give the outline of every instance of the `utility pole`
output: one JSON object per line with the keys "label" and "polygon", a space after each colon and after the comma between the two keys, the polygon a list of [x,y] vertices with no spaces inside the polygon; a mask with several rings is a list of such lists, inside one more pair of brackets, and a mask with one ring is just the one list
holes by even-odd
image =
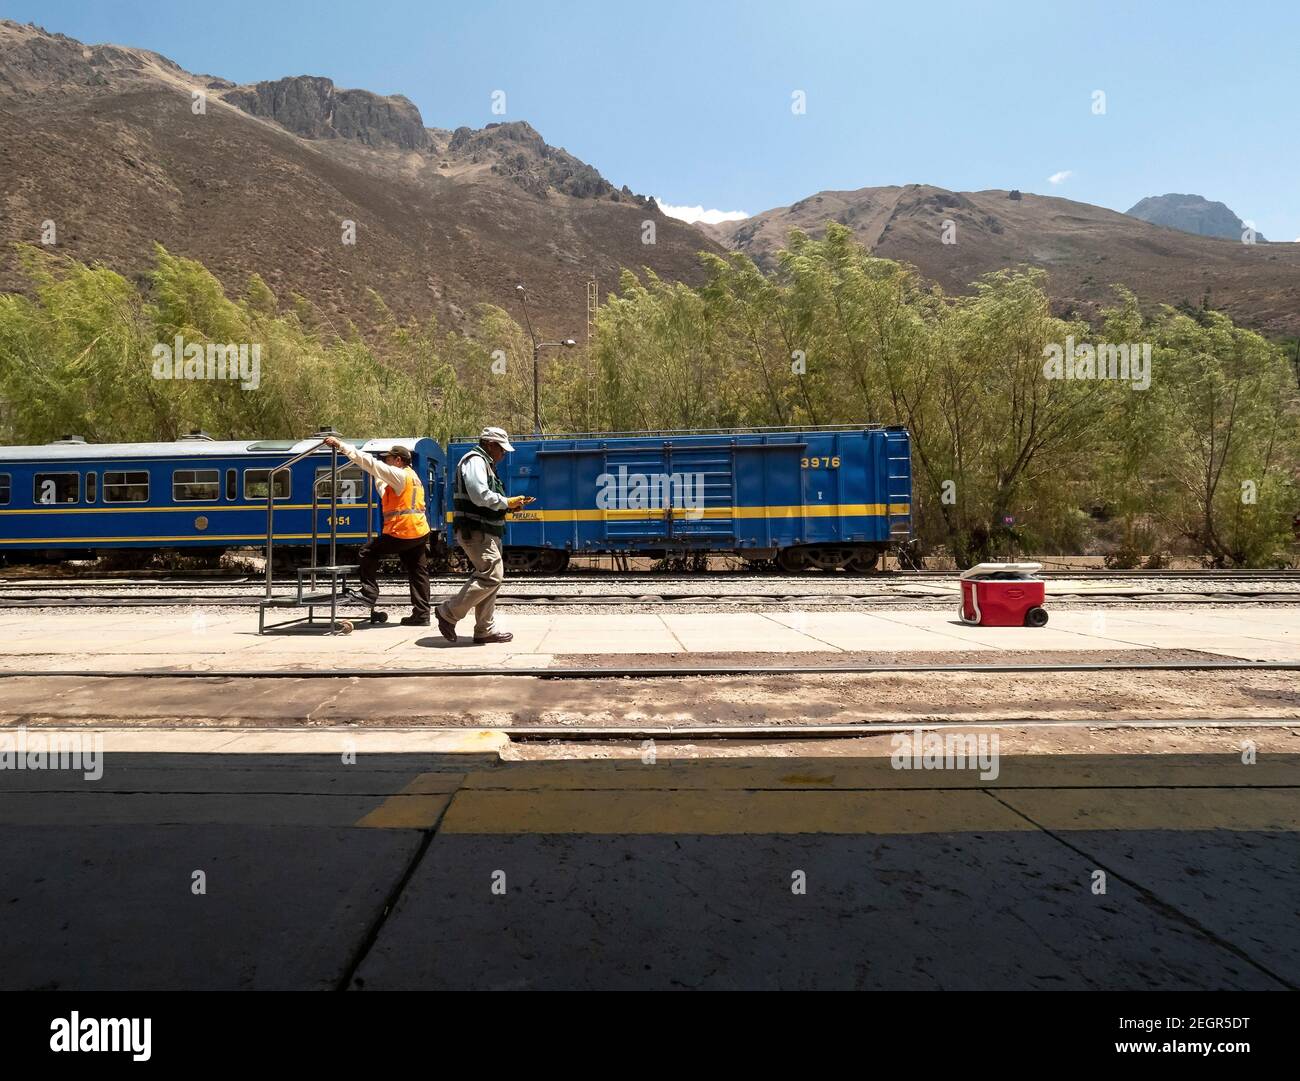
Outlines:
{"label": "utility pole", "polygon": [[539,341],[533,330],[529,313],[527,293],[523,285],[519,283],[516,287],[522,298],[526,326],[532,345],[532,363],[533,393],[532,398],[534,435],[539,437],[542,433],[540,413],[540,369],[539,365],[540,353],[543,348],[556,347],[572,347],[576,345],[576,340],[570,338],[555,342]]}
{"label": "utility pole", "polygon": [[593,334],[599,306],[599,290],[594,271],[587,284],[587,330],[585,368],[587,399],[586,406],[585,428],[589,431],[594,430],[595,418],[595,403],[596,385],[592,347]]}

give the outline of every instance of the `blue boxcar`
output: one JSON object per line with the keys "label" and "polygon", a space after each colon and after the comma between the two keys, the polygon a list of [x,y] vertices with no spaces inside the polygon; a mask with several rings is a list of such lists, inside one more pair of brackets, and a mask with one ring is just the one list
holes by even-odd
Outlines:
{"label": "blue boxcar", "polygon": [[[74,557],[102,549],[141,548],[221,549],[266,543],[267,472],[320,440],[296,441],[213,441],[203,438],[151,444],[89,444],[72,438],[44,446],[0,447],[0,553],[37,552]],[[319,483],[319,535],[328,541],[330,509],[329,474],[331,454],[324,448],[275,478],[275,543],[310,546],[313,478]],[[367,539],[367,510],[372,530],[380,529],[380,506],[367,476],[339,456],[338,541],[353,546]],[[413,465],[425,481],[432,522],[441,523],[446,458],[438,443],[423,437],[398,437],[355,442],[374,454],[400,442],[413,449]]]}
{"label": "blue boxcar", "polygon": [[[809,567],[871,569],[886,548],[911,536],[911,475],[909,434],[902,428],[846,427],[826,430],[766,429],[514,439],[515,450],[498,466],[508,493],[535,496],[536,502],[509,517],[504,541],[513,564],[545,570],[562,570],[570,554],[619,552],[657,555],[705,551],[735,553],[752,561],[775,559],[788,571]],[[460,440],[448,446],[449,482],[445,505],[450,522],[450,479],[456,465],[474,443]]]}

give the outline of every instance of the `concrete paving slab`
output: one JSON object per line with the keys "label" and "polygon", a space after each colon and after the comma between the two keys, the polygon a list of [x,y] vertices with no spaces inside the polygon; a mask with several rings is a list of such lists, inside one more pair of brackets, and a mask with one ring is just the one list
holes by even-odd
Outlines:
{"label": "concrete paving slab", "polygon": [[[967,771],[894,771],[885,758],[499,763],[502,733],[329,730],[167,732],[165,743],[228,753],[111,754],[102,779],[92,784],[49,772],[0,771],[0,819],[24,827],[0,832],[0,870],[11,920],[24,931],[0,941],[0,988],[330,988],[358,964],[355,987],[826,988],[1277,988],[1296,984],[1297,930],[1291,903],[1300,869],[1295,756],[1267,755],[1248,768],[1233,755],[1007,757],[995,785],[976,787]],[[159,732],[106,732],[130,746],[160,745]],[[358,765],[343,766],[338,743],[357,740]],[[1109,875],[1104,895],[1091,889],[1098,867]],[[193,871],[204,871],[206,894],[191,893]],[[406,872],[411,874],[388,915],[386,906]],[[447,737],[460,753],[434,752]]]}
{"label": "concrete paving slab", "polygon": [[[660,615],[640,613],[614,614],[596,613],[582,616],[552,617],[547,620],[546,631],[537,648],[548,653],[601,652],[622,653],[645,652],[661,653],[678,652],[684,648]],[[512,619],[512,626],[526,625],[520,618]]]}
{"label": "concrete paving slab", "polygon": [[760,613],[728,613],[706,614],[683,613],[662,616],[664,623],[686,652],[715,652],[721,649],[730,651],[780,653],[825,651],[826,644]]}
{"label": "concrete paving slab", "polygon": [[[1134,989],[1279,988],[1284,984],[1120,879],[1100,898],[1089,889],[1095,862],[1038,832],[833,837],[772,835],[714,836],[467,835],[438,833],[359,969],[354,986],[369,989],[728,989]],[[1131,835],[1137,843],[1158,843],[1160,838]]]}
{"label": "concrete paving slab", "polygon": [[[420,833],[400,830],[362,830],[323,825],[267,825],[284,814],[285,796],[277,807],[255,800],[263,821],[252,826],[233,822],[168,826],[136,821],[129,825],[28,824],[21,830],[0,830],[0,881],[4,881],[7,925],[23,932],[5,935],[0,950],[0,988],[7,990],[221,990],[331,989],[339,983],[420,845]],[[130,798],[122,795],[85,809],[93,815],[115,814],[110,805]],[[205,893],[195,894],[195,871],[203,872]]]}
{"label": "concrete paving slab", "polygon": [[1134,882],[1173,909],[1186,913],[1216,937],[1234,946],[1291,987],[1300,987],[1300,936],[1297,932],[1297,900],[1300,896],[1300,836],[1295,833],[1223,831],[1216,829],[1160,834],[1157,846],[1146,845],[1148,834],[1116,831],[1070,832],[1068,841],[1103,867]]}
{"label": "concrete paving slab", "polygon": [[427,629],[363,625],[346,637],[298,627],[259,638],[249,619],[227,614],[196,626],[188,617],[146,618],[62,610],[42,617],[39,633],[0,641],[0,669],[39,668],[62,671],[91,667],[125,671],[136,667],[336,669],[356,661],[454,667],[493,664],[524,666],[546,663],[545,655],[739,653],[782,655],[872,650],[898,654],[963,650],[1127,652],[1141,648],[1192,649],[1252,659],[1300,660],[1300,608],[1244,608],[1227,611],[1114,609],[1054,612],[1046,628],[991,628],[963,625],[951,612],[901,609],[852,612],[593,613],[560,615],[521,611],[503,621],[516,636],[510,644],[473,647],[467,625],[464,646],[452,648]]}
{"label": "concrete paving slab", "polygon": [[962,622],[952,613],[928,611],[893,611],[881,614],[881,619],[907,626],[921,628],[951,640],[1003,650],[1126,650],[1138,647],[1117,638],[1106,637],[1093,631],[1090,617],[1067,619],[1057,617],[1080,615],[1073,613],[1055,613],[1047,626],[1042,628],[973,626]]}
{"label": "concrete paving slab", "polygon": [[[773,612],[767,616],[799,633],[839,650],[871,650],[889,652],[940,651],[953,649],[953,643],[934,631],[910,626],[874,615],[861,613]],[[977,651],[986,651],[996,648],[985,643],[973,642],[961,647]]]}

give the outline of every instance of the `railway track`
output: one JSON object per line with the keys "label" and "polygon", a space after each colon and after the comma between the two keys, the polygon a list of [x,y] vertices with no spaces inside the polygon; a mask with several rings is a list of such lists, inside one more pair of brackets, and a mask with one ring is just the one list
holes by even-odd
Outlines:
{"label": "railway track", "polygon": [[[497,607],[597,607],[723,605],[746,607],[870,605],[880,607],[931,605],[952,606],[957,595],[955,590],[950,593],[808,593],[802,594],[756,593],[548,594],[510,593],[498,597]],[[17,609],[206,607],[211,608],[255,608],[264,595],[251,593],[242,595],[137,594],[132,596],[20,594],[0,595],[0,610]],[[1110,606],[1131,603],[1200,604],[1241,604],[1285,606],[1300,604],[1300,591],[1241,591],[1055,592],[1048,595],[1052,604],[1084,603]],[[397,608],[410,603],[405,592],[382,592],[379,607]],[[341,606],[350,610],[358,607],[355,601],[345,601]]]}
{"label": "railway track", "polygon": [[[956,572],[887,572],[870,576],[741,574],[667,575],[656,574],[531,576],[512,577],[498,604],[518,606],[647,606],[730,605],[739,607],[805,605],[944,605],[956,599]],[[265,580],[259,576],[190,577],[137,575],[130,578],[0,579],[0,608],[51,608],[254,607],[265,594]],[[1049,576],[1052,602],[1070,604],[1082,601],[1103,605],[1128,602],[1300,604],[1300,571],[1250,572],[1152,572],[1090,571]],[[380,603],[398,607],[406,602],[405,583],[388,577]],[[434,594],[452,593],[460,587],[462,576],[439,576],[430,579]],[[294,579],[279,579],[273,586],[279,593],[293,589]]]}
{"label": "railway track", "polygon": [[[571,570],[561,575],[509,574],[508,581],[524,584],[576,584],[588,582],[675,584],[745,581],[800,584],[860,583],[941,580],[955,580],[961,572],[947,568],[943,570],[890,570],[857,575],[839,572],[787,574],[741,570],[687,574],[646,571],[620,572],[597,570]],[[7,577],[0,573],[0,592],[13,588],[71,588],[90,585],[120,588],[143,585],[183,585],[205,588],[239,585],[265,586],[264,574],[201,574],[166,571],[97,572],[84,575]],[[1118,570],[1044,567],[1044,575],[1050,580],[1075,580],[1174,581],[1195,580],[1249,582],[1300,582],[1300,569],[1262,570]],[[464,574],[431,575],[433,582],[462,582]],[[291,586],[296,578],[280,576],[273,581],[279,587]]]}
{"label": "railway track", "polygon": [[526,677],[549,680],[587,680],[746,676],[831,675],[961,672],[985,674],[1023,674],[1119,671],[1300,671],[1300,662],[1231,660],[1211,661],[1142,661],[1035,663],[973,663],[798,665],[688,665],[585,668],[567,667],[518,668],[492,667],[279,669],[266,670],[244,669],[206,670],[143,668],[128,670],[98,669],[53,670],[0,669],[0,680],[19,678],[63,678],[222,680],[239,679],[386,679],[393,677],[436,679],[475,677],[508,678]]}

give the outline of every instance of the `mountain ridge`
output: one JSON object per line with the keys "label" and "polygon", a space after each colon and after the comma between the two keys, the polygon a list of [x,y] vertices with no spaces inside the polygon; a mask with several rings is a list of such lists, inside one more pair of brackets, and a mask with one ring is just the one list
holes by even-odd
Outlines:
{"label": "mountain ridge", "polygon": [[[123,46],[89,45],[27,25],[0,19],[0,249],[0,290],[28,289],[13,242],[38,243],[45,219],[57,224],[57,252],[137,275],[152,265],[154,242],[208,265],[232,295],[241,294],[250,275],[258,272],[285,302],[296,293],[309,299],[328,324],[370,321],[372,287],[400,319],[433,314],[462,330],[479,302],[495,303],[519,317],[516,284],[527,283],[539,331],[579,336],[586,320],[586,280],[594,274],[604,291],[614,287],[622,267],[647,265],[665,277],[699,284],[704,278],[697,252],[722,248],[702,240],[689,225],[664,216],[653,200],[608,182],[596,169],[546,140],[523,120],[448,130],[427,127],[409,99],[338,88],[325,76],[294,76],[244,86],[212,75],[193,75],[159,54]],[[343,244],[343,222],[356,222],[356,245]],[[642,244],[647,220],[654,224],[655,244]]]}
{"label": "mountain ridge", "polygon": [[844,224],[876,255],[908,263],[950,293],[966,293],[978,276],[1008,267],[1027,266],[1045,269],[1055,311],[1092,318],[1116,302],[1114,284],[1128,285],[1144,303],[1216,307],[1248,326],[1272,334],[1300,334],[1300,245],[1271,243],[1265,246],[1178,232],[1115,211],[1059,197],[1002,189],[958,193],[930,185],[912,184],[817,192],[786,207],[774,208],[740,221],[698,226],[702,233],[770,269],[791,228],[822,236],[828,220]]}

